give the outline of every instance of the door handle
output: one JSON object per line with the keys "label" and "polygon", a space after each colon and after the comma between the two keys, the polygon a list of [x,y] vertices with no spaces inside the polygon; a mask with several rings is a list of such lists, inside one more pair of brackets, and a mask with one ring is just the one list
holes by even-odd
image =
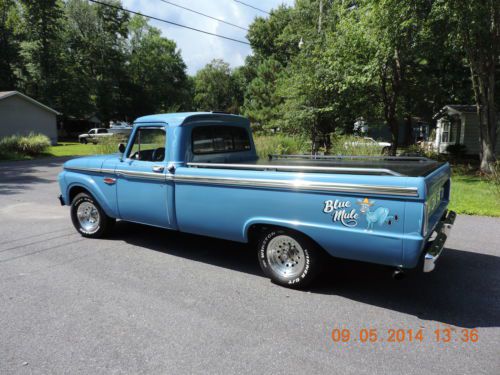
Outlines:
{"label": "door handle", "polygon": [[152,168],[153,172],[155,172],[160,173],[164,171],[165,167],[163,166],[153,166]]}

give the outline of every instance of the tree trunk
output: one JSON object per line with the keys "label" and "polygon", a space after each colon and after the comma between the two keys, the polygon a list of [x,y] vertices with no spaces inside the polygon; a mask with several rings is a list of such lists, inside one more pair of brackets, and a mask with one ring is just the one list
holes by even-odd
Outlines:
{"label": "tree trunk", "polygon": [[405,130],[406,134],[405,145],[408,146],[412,145],[413,144],[415,140],[413,138],[413,130],[412,115],[409,111],[407,114],[406,122],[406,126]]}
{"label": "tree trunk", "polygon": [[[390,155],[395,156],[397,151],[399,138],[399,126],[396,114],[398,101],[401,87],[401,65],[399,57],[399,51],[395,49],[393,58],[388,64],[384,65],[381,71],[381,86],[384,109],[384,116],[387,124],[391,132],[391,141]],[[390,68],[390,90],[388,90],[388,80],[387,73]]]}
{"label": "tree trunk", "polygon": [[494,165],[496,161],[496,154],[497,124],[495,102],[494,103],[495,95],[495,67],[489,67],[487,74],[480,74],[485,71],[478,72],[471,62],[471,75],[476,102],[477,112],[479,121],[480,163],[480,170],[484,173],[492,173]]}

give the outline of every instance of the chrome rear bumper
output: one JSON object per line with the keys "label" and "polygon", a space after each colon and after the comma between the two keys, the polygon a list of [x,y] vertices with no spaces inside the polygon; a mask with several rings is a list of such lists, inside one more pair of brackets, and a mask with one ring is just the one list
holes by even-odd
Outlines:
{"label": "chrome rear bumper", "polygon": [[446,211],[434,231],[437,233],[436,237],[429,243],[424,258],[423,272],[430,272],[434,270],[436,261],[437,261],[443,251],[444,245],[451,230],[453,226],[456,217],[456,213],[453,211]]}

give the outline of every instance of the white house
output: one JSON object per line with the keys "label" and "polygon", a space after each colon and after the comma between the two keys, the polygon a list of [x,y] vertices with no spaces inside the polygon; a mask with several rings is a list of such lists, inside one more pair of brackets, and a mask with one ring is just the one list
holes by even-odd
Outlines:
{"label": "white house", "polygon": [[[480,152],[479,131],[479,118],[477,114],[476,106],[472,105],[445,105],[433,118],[437,120],[436,135],[433,146],[435,150],[440,153],[445,153],[449,145],[461,144],[465,146],[467,154],[477,154]],[[500,136],[497,137],[496,151],[498,155],[500,151]],[[500,115],[498,119],[500,124]]]}
{"label": "white house", "polygon": [[0,138],[17,134],[22,135],[26,135],[30,133],[36,133],[43,134],[50,138],[52,144],[57,144],[57,116],[59,112],[17,91],[0,92]]}

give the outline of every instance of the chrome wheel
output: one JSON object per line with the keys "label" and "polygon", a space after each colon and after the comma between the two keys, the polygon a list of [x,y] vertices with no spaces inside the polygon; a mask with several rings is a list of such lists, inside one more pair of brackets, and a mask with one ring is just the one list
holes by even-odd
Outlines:
{"label": "chrome wheel", "polygon": [[301,274],[304,268],[306,257],[302,246],[292,237],[285,235],[279,235],[275,237],[268,243],[266,251],[267,258],[269,265],[274,272],[283,277],[288,278],[292,278]]}
{"label": "chrome wheel", "polygon": [[78,221],[83,230],[87,232],[91,233],[97,230],[99,226],[100,218],[99,212],[97,208],[91,202],[85,201],[80,204],[77,209],[77,215]]}

